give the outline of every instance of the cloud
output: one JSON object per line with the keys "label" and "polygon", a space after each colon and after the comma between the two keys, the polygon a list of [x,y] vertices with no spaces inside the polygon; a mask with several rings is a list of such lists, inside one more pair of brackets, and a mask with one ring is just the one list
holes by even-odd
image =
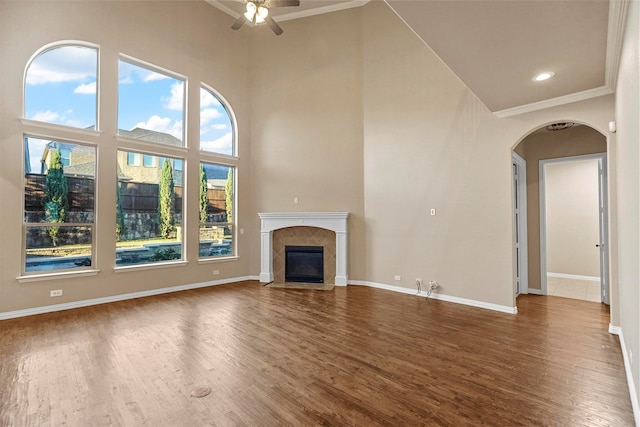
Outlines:
{"label": "cloud", "polygon": [[169,134],[179,139],[182,139],[182,122],[181,120],[173,122],[170,118],[166,117],[161,117],[157,115],[153,115],[145,122],[140,122],[134,125],[131,129],[140,128],[166,133]]}
{"label": "cloud", "polygon": [[30,119],[46,122],[53,122],[59,119],[60,119],[60,115],[56,112],[50,111],[52,110],[47,110],[47,111],[35,113]]}
{"label": "cloud", "polygon": [[26,82],[29,85],[36,85],[50,83],[70,82],[75,81],[81,82],[87,79],[95,79],[97,72],[97,50],[91,48],[75,46],[63,46],[46,51],[37,56],[31,63],[27,71]]}
{"label": "cloud", "polygon": [[145,82],[163,80],[169,78],[168,76],[152,71],[141,69],[145,71],[143,72],[139,72],[144,83]]}
{"label": "cloud", "polygon": [[219,133],[219,131],[223,131],[229,129],[229,125],[218,123],[217,123],[207,126],[201,126],[200,131],[200,135],[202,135],[206,134],[210,131],[214,131],[215,133]]}
{"label": "cloud", "polygon": [[233,141],[232,134],[233,133],[229,132],[218,139],[211,141],[201,141],[200,146],[201,150],[231,155],[233,152]]}
{"label": "cloud", "polygon": [[200,122],[201,126],[203,126],[207,124],[212,120],[217,118],[222,117],[222,113],[218,110],[213,108],[204,108],[206,109],[201,109],[200,114]]}
{"label": "cloud", "polygon": [[91,95],[96,94],[96,83],[95,81],[87,84],[81,84],[74,89],[73,93],[78,94],[87,94]]}
{"label": "cloud", "polygon": [[200,93],[200,107],[201,109],[206,107],[213,106],[220,106],[221,104],[219,101],[212,93],[205,89],[201,88]]}
{"label": "cloud", "polygon": [[180,81],[175,83],[171,85],[171,95],[168,97],[163,97],[162,100],[165,104],[164,103],[164,107],[170,110],[178,111],[182,111],[184,107],[184,82]]}
{"label": "cloud", "polygon": [[171,78],[169,76],[156,72],[121,59],[119,62],[119,82],[122,84],[126,84],[133,83],[137,81],[146,82],[158,81]]}

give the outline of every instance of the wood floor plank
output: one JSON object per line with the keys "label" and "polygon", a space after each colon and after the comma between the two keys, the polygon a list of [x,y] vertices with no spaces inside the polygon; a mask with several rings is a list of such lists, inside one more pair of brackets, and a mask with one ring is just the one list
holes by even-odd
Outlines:
{"label": "wood floor plank", "polygon": [[[141,426],[281,426],[331,425],[550,426],[632,426],[633,418],[618,338],[608,333],[608,307],[594,302],[528,295],[518,297],[519,314],[511,315],[365,287],[352,286],[326,291],[267,288],[249,281],[0,322],[0,426]],[[211,386],[211,393],[199,399],[190,395],[197,386]]]}

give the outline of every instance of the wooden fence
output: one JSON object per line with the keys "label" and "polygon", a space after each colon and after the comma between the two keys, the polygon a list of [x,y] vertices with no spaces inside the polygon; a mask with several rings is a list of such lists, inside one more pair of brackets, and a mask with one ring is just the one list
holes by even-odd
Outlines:
{"label": "wooden fence", "polygon": [[[159,185],[155,184],[124,181],[119,181],[121,205],[125,213],[154,213],[158,211]],[[85,212],[94,210],[94,179],[83,177],[67,177],[69,206],[71,212]],[[42,201],[44,194],[46,176],[41,174],[27,174],[25,178],[25,212],[35,212],[43,210]],[[226,199],[225,189],[207,189],[209,204],[206,212],[213,215],[225,213]],[[183,188],[177,185],[174,189],[175,197],[175,214],[182,213]]]}

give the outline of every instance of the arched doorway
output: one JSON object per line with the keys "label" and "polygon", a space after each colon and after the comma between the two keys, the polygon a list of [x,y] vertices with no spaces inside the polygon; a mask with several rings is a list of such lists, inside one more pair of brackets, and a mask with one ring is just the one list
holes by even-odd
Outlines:
{"label": "arched doorway", "polygon": [[[594,213],[600,217],[600,224],[593,242],[589,242],[589,247],[581,247],[582,253],[591,250],[601,262],[598,269],[600,289],[606,291],[599,300],[608,303],[608,275],[607,262],[608,256],[606,210],[606,162],[607,142],[605,136],[590,126],[567,122],[560,124],[545,125],[528,134],[514,149],[514,224],[521,229],[514,230],[516,269],[516,278],[515,289],[516,293],[549,294],[547,282],[549,248],[546,233],[546,215],[545,204],[546,196],[544,185],[545,165],[555,163],[560,164],[571,159],[578,160],[580,156],[601,156],[599,173],[600,187],[588,189],[598,194],[603,211]],[[551,273],[568,278],[593,279],[592,273],[582,274],[568,267],[561,271]],[[518,171],[515,162],[517,158],[521,159],[520,165],[524,162],[525,167],[520,166],[519,191],[515,188],[518,182],[515,176]],[[571,249],[561,248],[553,248],[553,253],[572,253]],[[574,184],[577,193],[583,183],[578,182]],[[565,239],[565,243],[577,243]],[[554,262],[554,266],[562,265]]]}

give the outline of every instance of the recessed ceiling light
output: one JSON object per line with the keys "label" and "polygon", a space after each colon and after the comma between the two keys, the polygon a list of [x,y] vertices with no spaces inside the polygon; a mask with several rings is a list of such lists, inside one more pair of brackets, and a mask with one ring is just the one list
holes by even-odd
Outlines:
{"label": "recessed ceiling light", "polygon": [[538,74],[534,76],[532,80],[537,81],[542,81],[547,80],[554,76],[556,74],[553,72],[549,71],[547,72],[543,72]]}

